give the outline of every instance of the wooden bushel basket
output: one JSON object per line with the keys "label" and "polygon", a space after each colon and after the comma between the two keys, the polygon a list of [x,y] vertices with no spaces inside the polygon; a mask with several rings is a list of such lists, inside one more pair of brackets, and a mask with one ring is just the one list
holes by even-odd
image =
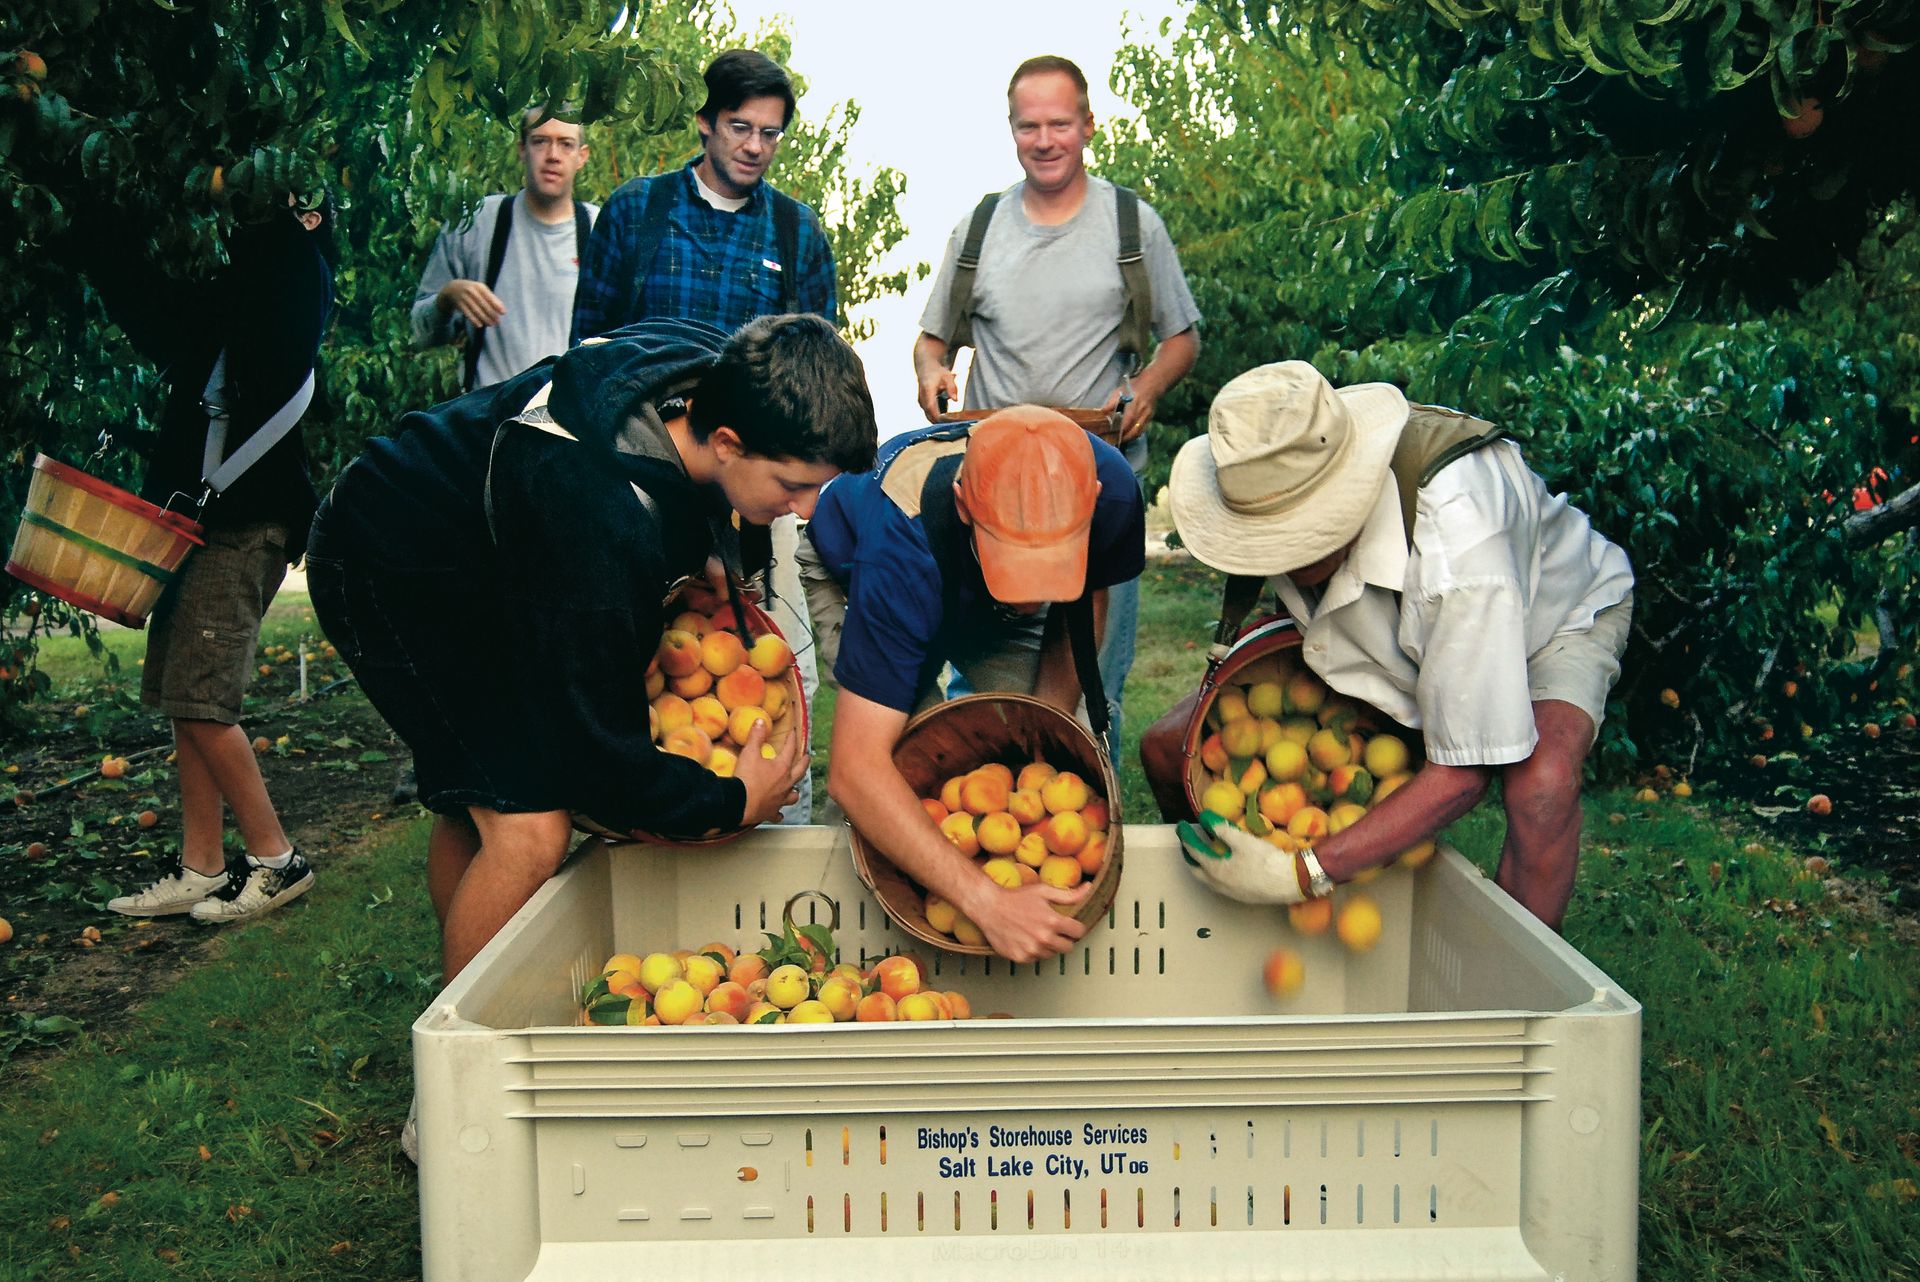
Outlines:
{"label": "wooden bushel basket", "polygon": [[[668,847],[710,847],[733,841],[751,830],[747,827],[715,831],[696,838],[667,837],[640,829],[624,830],[612,828],[575,812],[572,823],[577,830],[611,840],[637,840]],[[776,682],[788,689],[788,702],[780,717],[772,721],[767,743],[778,751],[791,735],[800,734],[803,745],[810,742],[810,721],[797,661]],[[673,591],[663,608],[664,617],[671,618],[685,608],[716,615],[716,626],[732,623],[732,606],[714,603],[710,591],[695,580],[686,580]],[[748,636],[754,638],[770,633],[786,639],[771,615],[754,602],[740,600],[742,619]]]}
{"label": "wooden bushel basket", "polygon": [[1210,663],[1199,690],[1199,697],[1186,727],[1183,743],[1184,789],[1190,814],[1198,816],[1199,798],[1211,778],[1200,759],[1200,747],[1208,732],[1206,717],[1221,689],[1247,668],[1270,656],[1300,647],[1303,638],[1292,620],[1282,617],[1260,620],[1242,632],[1222,658]]}
{"label": "wooden bushel basket", "polygon": [[[934,795],[946,779],[996,760],[1015,766],[1039,759],[1080,774],[1107,802],[1109,810],[1107,854],[1089,893],[1072,917],[1091,928],[1107,913],[1119,889],[1123,852],[1123,827],[1117,778],[1093,734],[1075,719],[1041,700],[1024,695],[980,694],[945,702],[919,714],[908,723],[893,753],[894,763],[917,796]],[[881,844],[856,829],[850,832],[855,871],[895,923],[915,938],[942,950],[971,955],[994,956],[990,946],[964,944],[932,928],[925,918],[924,892],[889,859]]]}
{"label": "wooden bushel basket", "polygon": [[140,628],[192,548],[204,544],[202,526],[184,515],[155,506],[126,491],[46,456],[37,454],[21,519],[5,569],[14,578],[83,610],[131,628]]}

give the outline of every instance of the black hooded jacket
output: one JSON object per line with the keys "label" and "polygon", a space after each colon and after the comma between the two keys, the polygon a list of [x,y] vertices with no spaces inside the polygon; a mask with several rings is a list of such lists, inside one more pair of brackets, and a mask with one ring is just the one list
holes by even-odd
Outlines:
{"label": "black hooded jacket", "polygon": [[499,711],[526,731],[529,766],[544,777],[558,807],[583,812],[604,823],[686,837],[740,824],[746,801],[744,786],[652,745],[644,674],[664,627],[663,599],[675,581],[701,571],[727,514],[723,499],[689,480],[653,406],[688,389],[716,359],[726,336],[711,327],[687,321],[650,321],[624,329],[496,385],[405,417],[396,435],[377,439],[341,476],[319,518],[312,551],[372,576],[446,575],[472,590],[473,612],[448,623],[439,645],[477,645],[521,677],[519,706]]}

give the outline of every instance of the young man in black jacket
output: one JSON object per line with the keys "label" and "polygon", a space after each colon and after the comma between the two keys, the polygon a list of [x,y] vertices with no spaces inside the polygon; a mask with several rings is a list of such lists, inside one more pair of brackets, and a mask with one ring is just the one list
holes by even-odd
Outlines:
{"label": "young man in black jacket", "polygon": [[748,742],[730,779],[652,745],[644,673],[664,628],[663,599],[681,576],[750,569],[738,548],[779,515],[810,516],[821,485],[840,472],[871,467],[877,441],[872,405],[858,357],[819,316],[760,317],[729,337],[696,321],[647,321],[506,381],[404,419],[395,436],[378,439],[345,471],[317,517],[307,565],[316,615],[373,702],[415,753],[421,801],[437,815],[428,853],[428,887],[442,926],[444,978],[449,982],[560,865],[569,847],[571,811],[615,825],[686,837],[774,819],[808,766],[797,735],[772,759]]}

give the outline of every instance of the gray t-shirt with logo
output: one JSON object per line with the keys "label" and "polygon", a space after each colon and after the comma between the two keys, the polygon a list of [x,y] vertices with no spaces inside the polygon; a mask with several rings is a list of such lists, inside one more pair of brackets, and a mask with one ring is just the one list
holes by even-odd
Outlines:
{"label": "gray t-shirt with logo", "polygon": [[[975,350],[963,400],[970,410],[1025,403],[1097,408],[1119,387],[1124,369],[1117,342],[1125,295],[1117,260],[1119,237],[1114,185],[1090,176],[1086,200],[1074,218],[1055,226],[1034,225],[1023,209],[1024,181],[1002,192],[983,244],[973,292]],[[1142,249],[1153,292],[1152,330],[1158,341],[1192,328],[1200,318],[1170,237],[1160,217],[1143,202],[1139,208]],[[948,311],[952,277],[971,219],[971,213],[956,226],[920,324],[923,331],[946,342],[953,330]]]}
{"label": "gray t-shirt with logo", "polygon": [[[506,309],[500,323],[487,331],[478,364],[476,386],[487,386],[512,377],[547,357],[566,351],[579,270],[576,227],[572,217],[551,225],[539,221],[510,196],[488,196],[472,219],[442,231],[417,291],[411,316],[415,346],[428,347],[450,342],[469,327],[457,310],[442,314],[434,302],[438,291],[451,279],[483,280],[496,220],[511,199],[515,218],[500,274],[492,288]],[[598,206],[586,203],[589,220],[597,216]]]}

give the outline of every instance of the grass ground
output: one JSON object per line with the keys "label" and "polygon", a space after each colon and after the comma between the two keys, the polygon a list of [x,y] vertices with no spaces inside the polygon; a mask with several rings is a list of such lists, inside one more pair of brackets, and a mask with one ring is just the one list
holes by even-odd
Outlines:
{"label": "grass ground", "polygon": [[[423,826],[388,824],[328,869],[320,890],[297,908],[222,935],[177,984],[141,1003],[110,1031],[83,1034],[62,1052],[17,1063],[0,1079],[0,1278],[402,1278],[418,1272],[413,1176],[394,1143],[410,1090],[406,1028],[430,995],[434,929],[418,877]],[[1708,790],[1692,802],[1631,803],[1627,789],[1597,789],[1590,798],[1586,852],[1568,937],[1644,1003],[1641,1278],[1670,1282],[1715,1278],[1899,1282],[1920,1277],[1920,1087],[1920,992],[1913,921],[1875,910],[1875,885],[1810,875],[1799,852],[1753,837]],[[1128,688],[1128,740],[1199,677],[1215,581],[1181,565],[1154,565],[1143,597],[1142,652]],[[1499,844],[1498,813],[1490,811],[1457,825],[1453,840],[1485,865]],[[1134,815],[1152,813],[1136,771],[1128,771],[1125,806]]]}

